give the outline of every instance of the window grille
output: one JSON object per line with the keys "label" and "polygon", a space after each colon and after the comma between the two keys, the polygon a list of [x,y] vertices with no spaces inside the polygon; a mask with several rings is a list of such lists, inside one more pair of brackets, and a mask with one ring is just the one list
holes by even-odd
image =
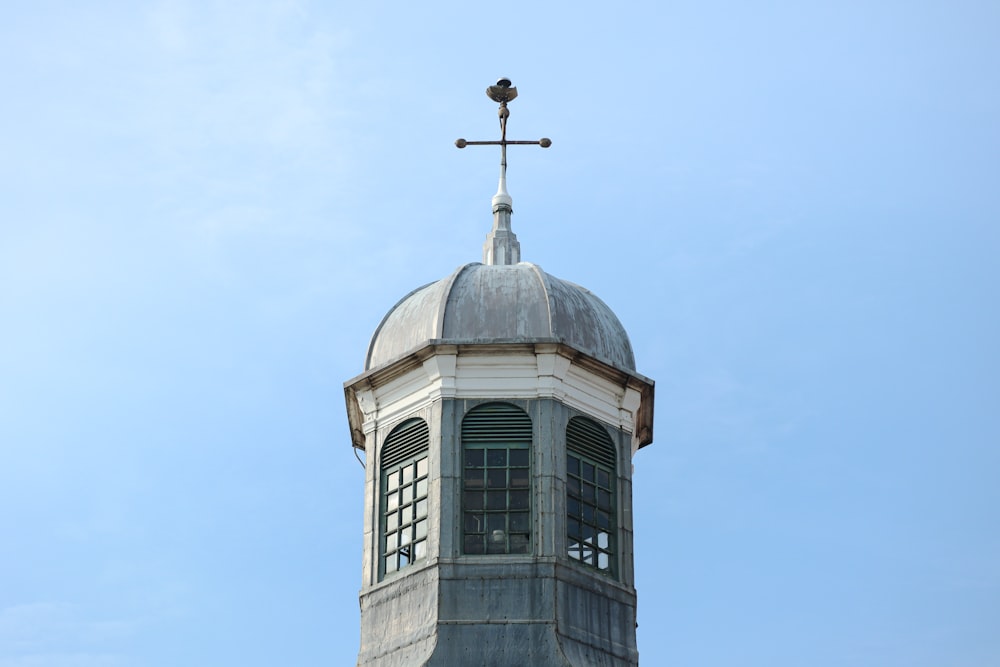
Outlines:
{"label": "window grille", "polygon": [[427,551],[428,517],[428,460],[429,430],[427,424],[421,419],[410,419],[397,426],[389,435],[382,449],[381,471],[380,538],[381,572],[383,576],[392,573],[426,557]]}
{"label": "window grille", "polygon": [[530,456],[532,437],[532,425],[529,415],[515,406],[503,403],[491,403],[472,408],[463,420],[461,432],[463,452],[463,552],[467,554],[522,554],[530,552],[531,524],[530,499]]}
{"label": "window grille", "polygon": [[574,416],[569,421],[566,432],[567,454],[567,540],[569,557],[614,576],[616,569],[616,502],[615,487],[617,451],[605,428],[591,420]]}

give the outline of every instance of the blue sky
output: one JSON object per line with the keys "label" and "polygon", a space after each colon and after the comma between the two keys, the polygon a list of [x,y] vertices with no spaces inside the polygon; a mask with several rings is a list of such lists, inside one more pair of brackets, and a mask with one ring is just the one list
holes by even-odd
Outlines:
{"label": "blue sky", "polygon": [[642,665],[975,667],[1000,664],[1000,327],[998,305],[1000,233],[1000,5],[988,2],[699,2],[434,4],[248,1],[244,2],[8,2],[0,22],[0,523],[0,667],[347,665],[357,656],[363,476],[350,448],[341,383],[361,372],[367,340],[385,311],[407,292],[481,256],[498,160],[493,149],[455,150],[453,140],[495,138],[495,106],[482,91],[500,76],[510,76],[521,93],[510,109],[512,138],[552,137],[552,149],[511,149],[509,183],[523,258],[601,295],[630,331],[640,372],[657,381],[655,443],[635,458],[636,554]]}

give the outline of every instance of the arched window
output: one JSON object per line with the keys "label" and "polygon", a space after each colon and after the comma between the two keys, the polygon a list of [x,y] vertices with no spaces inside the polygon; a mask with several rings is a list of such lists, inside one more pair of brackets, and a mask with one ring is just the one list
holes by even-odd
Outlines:
{"label": "arched window", "polygon": [[401,423],[392,430],[382,447],[381,468],[380,540],[381,572],[383,576],[396,571],[426,557],[428,525],[428,458],[429,430],[427,424],[422,419],[414,418]]}
{"label": "arched window", "polygon": [[474,407],[463,419],[461,432],[463,455],[463,553],[468,554],[523,554],[531,551],[530,476],[530,457],[532,437],[532,425],[529,415],[515,406],[503,403],[490,403]]}
{"label": "arched window", "polygon": [[568,553],[569,557],[614,576],[616,569],[616,496],[615,489],[616,467],[616,449],[606,430],[591,419],[574,417],[569,420],[566,433],[567,453],[567,515]]}

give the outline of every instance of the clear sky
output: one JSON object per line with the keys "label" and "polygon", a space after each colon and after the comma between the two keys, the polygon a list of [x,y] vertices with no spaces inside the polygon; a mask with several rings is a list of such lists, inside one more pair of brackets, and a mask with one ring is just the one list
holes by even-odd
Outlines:
{"label": "clear sky", "polygon": [[630,330],[640,372],[657,381],[655,442],[635,457],[636,554],[641,663],[645,666],[992,667],[1000,662],[1000,8],[996,1],[833,2],[428,3],[267,1],[9,2],[0,20],[0,667],[299,667],[353,664],[358,649],[363,475],[350,446],[341,384],[361,372],[367,341],[383,314],[406,292],[480,258],[496,184],[496,150],[453,147],[454,138],[495,139],[497,111],[483,89],[505,75],[519,88],[509,124],[511,138],[552,137],[551,149],[512,148],[508,180],[524,259],[596,292]]}

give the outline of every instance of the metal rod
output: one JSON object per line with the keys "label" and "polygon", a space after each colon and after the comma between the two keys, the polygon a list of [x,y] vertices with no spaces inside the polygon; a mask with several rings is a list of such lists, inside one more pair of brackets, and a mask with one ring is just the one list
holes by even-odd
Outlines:
{"label": "metal rod", "polygon": [[473,141],[463,140],[464,145],[468,146],[471,145],[540,145],[543,140],[537,140],[533,141],[523,140],[493,141]]}

